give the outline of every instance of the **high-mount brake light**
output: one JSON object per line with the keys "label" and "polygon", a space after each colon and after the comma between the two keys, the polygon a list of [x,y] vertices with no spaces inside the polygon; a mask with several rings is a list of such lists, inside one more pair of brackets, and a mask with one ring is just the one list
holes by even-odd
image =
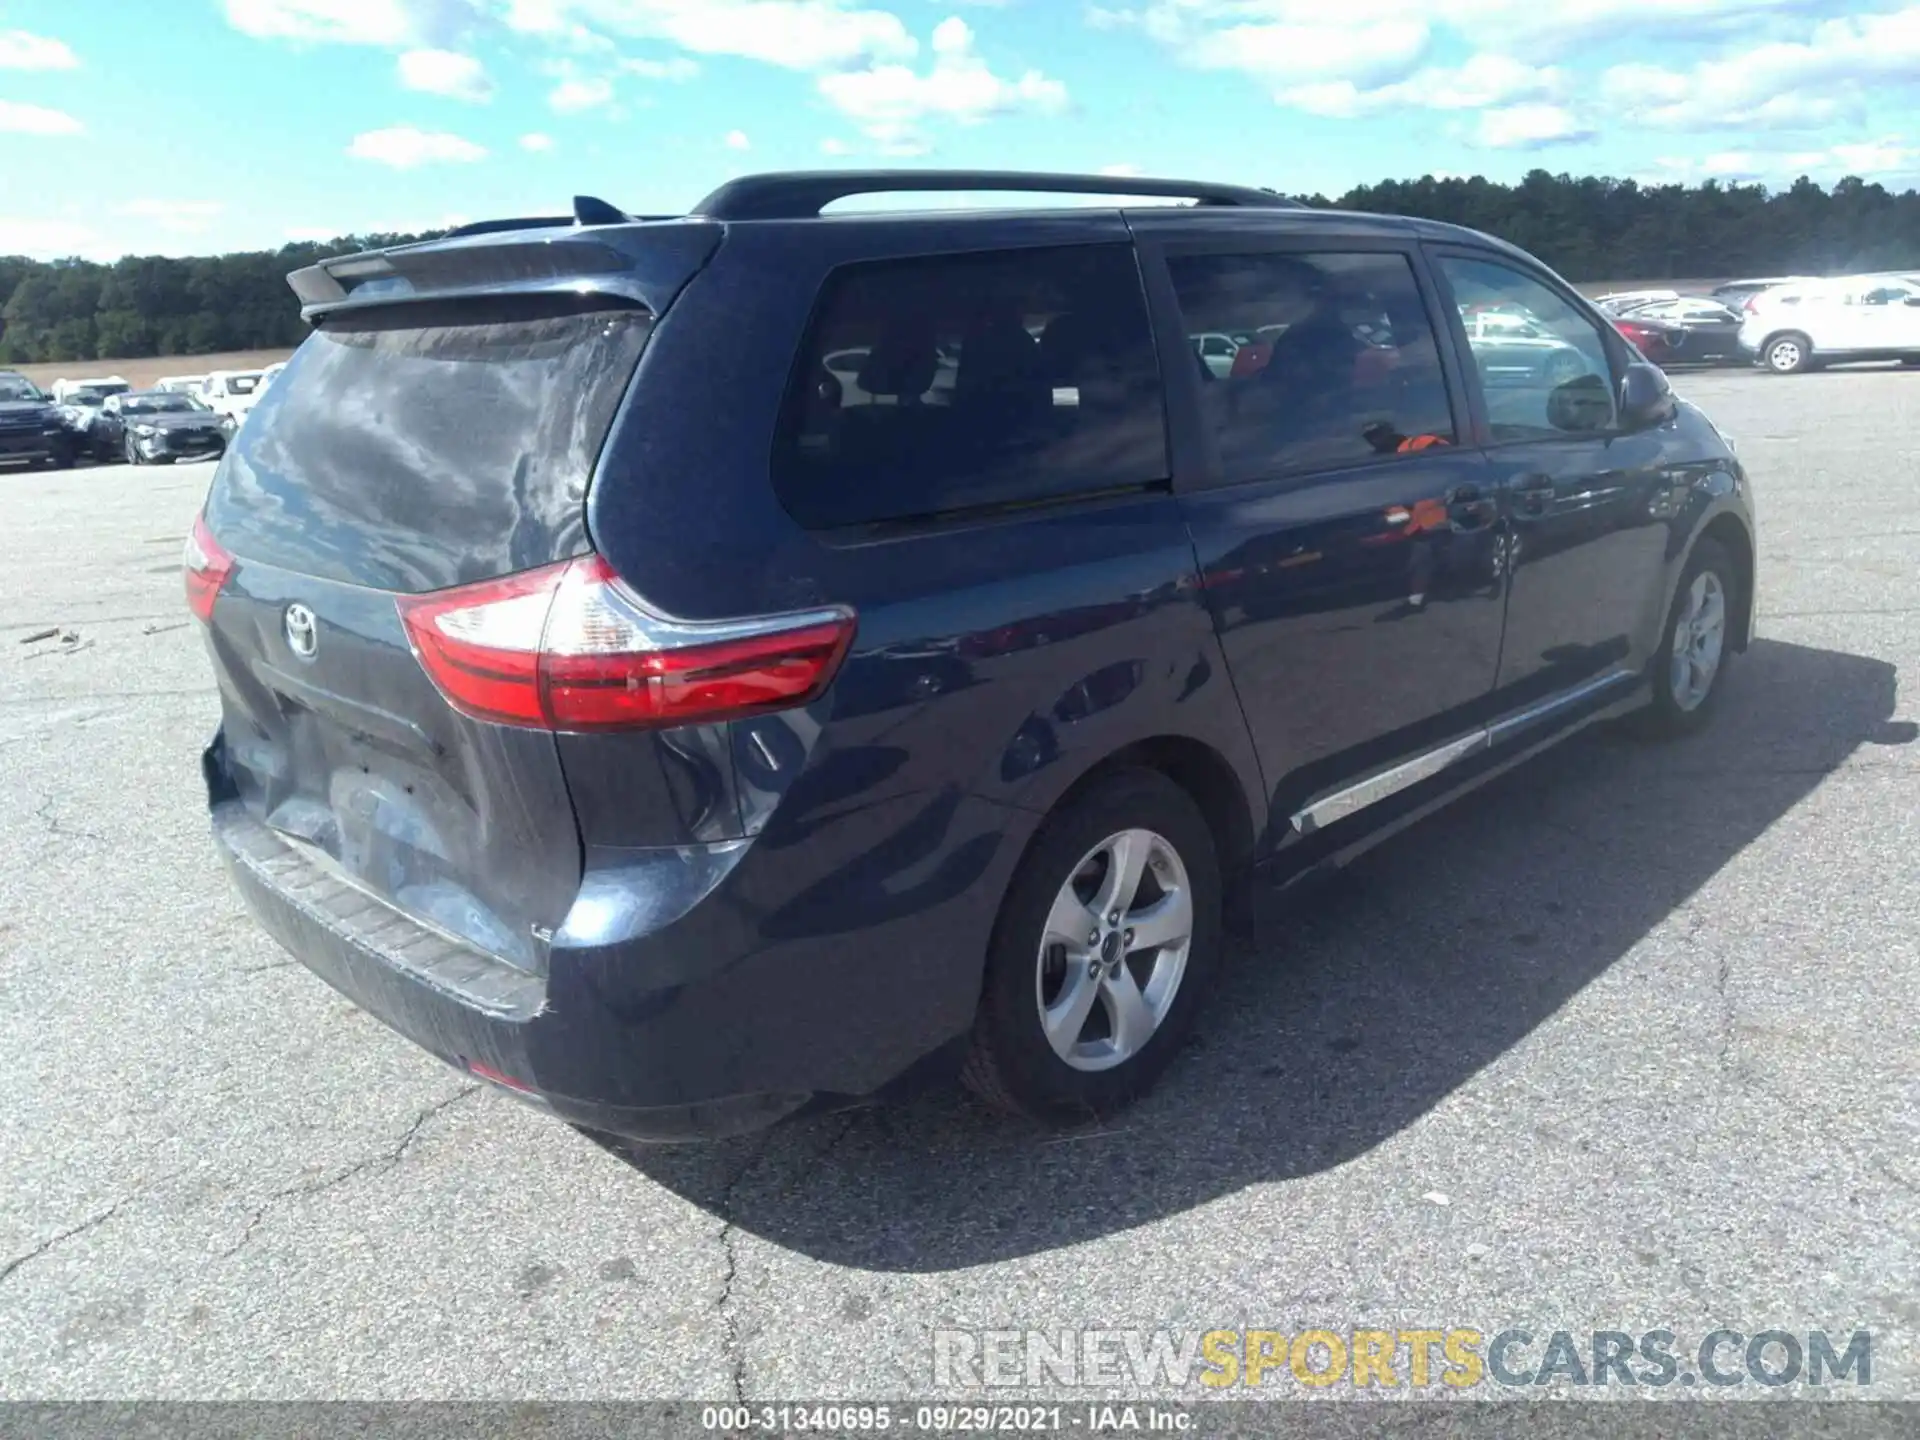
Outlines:
{"label": "high-mount brake light", "polygon": [[185,545],[183,560],[186,595],[190,610],[201,621],[210,622],[215,603],[234,566],[234,557],[213,538],[204,516],[196,518]]}
{"label": "high-mount brake light", "polygon": [[686,622],[656,615],[595,555],[506,577],[422,595],[397,597],[397,607],[417,658],[450,705],[473,718],[526,727],[568,731],[601,731],[707,723],[809,703],[829,686],[855,634],[856,616],[841,607],[738,621]]}

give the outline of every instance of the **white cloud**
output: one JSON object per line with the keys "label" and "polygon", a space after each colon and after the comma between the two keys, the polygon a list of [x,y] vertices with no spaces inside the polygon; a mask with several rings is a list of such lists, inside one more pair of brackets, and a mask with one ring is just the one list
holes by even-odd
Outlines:
{"label": "white cloud", "polygon": [[1405,76],[1429,48],[1430,30],[1423,20],[1411,17],[1368,20],[1364,2],[1353,17],[1294,22],[1237,24],[1201,33],[1184,49],[1184,59],[1200,68],[1238,70],[1268,84],[1285,86],[1329,80],[1349,81],[1362,86],[1375,86]]}
{"label": "white cloud", "polygon": [[743,130],[736,129],[727,133],[724,139],[724,143],[727,148],[738,151],[744,151],[751,148],[751,139]]}
{"label": "white cloud", "polygon": [[1858,104],[1865,90],[1904,92],[1909,109],[1920,99],[1920,4],[1896,11],[1823,21],[1803,41],[1766,43],[1680,70],[1640,62],[1614,66],[1602,77],[1602,92],[1609,104],[1634,123],[1659,129],[1806,128],[1826,124]]}
{"label": "white cloud", "polygon": [[603,78],[589,78],[573,77],[562,80],[548,95],[549,106],[558,113],[570,114],[606,105],[613,99],[614,91],[611,82]]}
{"label": "white cloud", "polygon": [[551,136],[541,132],[531,132],[520,136],[518,143],[522,150],[532,153],[543,153],[552,151],[555,143]]}
{"label": "white cloud", "polygon": [[[1810,0],[1584,0],[1580,5],[1557,5],[1537,0],[1346,0],[1332,8],[1322,0],[1147,0],[1130,6],[1094,4],[1086,12],[1087,23],[1103,29],[1133,29],[1185,55],[1210,54],[1226,67],[1296,78],[1321,65],[1318,78],[1358,78],[1348,72],[1356,57],[1355,37],[1366,34],[1397,44],[1382,59],[1403,55],[1413,27],[1445,26],[1474,46],[1541,58],[1565,54],[1587,42],[1630,34],[1643,39],[1702,37],[1750,30],[1756,21],[1806,11]],[[1294,44],[1317,40],[1327,44],[1326,50],[1297,51]],[[1245,64],[1232,64],[1235,44],[1246,45]]]}
{"label": "white cloud", "polygon": [[653,80],[680,82],[690,80],[700,73],[699,65],[687,57],[678,56],[664,61],[644,58],[630,58],[620,61],[622,70]]}
{"label": "white cloud", "polygon": [[1757,182],[1778,186],[1804,175],[1830,182],[1851,174],[1864,179],[1909,182],[1920,173],[1920,145],[1911,145],[1899,134],[1858,142],[1844,142],[1817,149],[1773,149],[1724,151],[1698,156],[1660,156],[1644,179],[1651,183],[1687,183],[1710,179]]}
{"label": "white cloud", "polygon": [[1499,149],[1536,149],[1558,144],[1573,143],[1593,138],[1595,132],[1562,106],[1545,103],[1524,103],[1482,111],[1474,133],[1474,142],[1483,147]]}
{"label": "white cloud", "polygon": [[233,27],[255,38],[321,43],[359,44],[396,47],[433,42],[450,37],[474,19],[474,6],[467,0],[224,0],[228,21]]}
{"label": "white cloud", "polygon": [[890,11],[859,8],[842,0],[508,0],[506,22],[515,29],[556,37],[580,30],[629,38],[667,41],[698,54],[738,56],[801,71],[909,56],[917,49],[903,22]]}
{"label": "white cloud", "polygon": [[31,104],[0,99],[0,133],[7,133],[46,136],[74,135],[84,133],[85,127],[81,121],[63,111]]}
{"label": "white cloud", "polygon": [[40,258],[55,258],[75,255],[98,259],[110,258],[111,249],[97,230],[82,222],[53,218],[0,216],[0,255],[25,255]]}
{"label": "white cloud", "polygon": [[488,154],[484,147],[455,134],[424,131],[411,126],[395,126],[356,135],[348,148],[348,155],[401,169],[410,169],[433,163],[470,163],[484,158]]}
{"label": "white cloud", "polygon": [[117,214],[149,222],[168,233],[191,235],[204,233],[226,208],[221,202],[148,198],[136,198],[116,206]]}
{"label": "white cloud", "polygon": [[398,71],[401,84],[408,89],[476,103],[489,101],[494,95],[494,86],[483,65],[477,58],[454,51],[438,49],[417,49],[404,52],[398,58]]}
{"label": "white cloud", "polygon": [[1347,118],[1397,107],[1420,107],[1446,110],[1479,109],[1528,101],[1559,98],[1569,86],[1566,74],[1557,68],[1538,68],[1504,55],[1482,52],[1457,67],[1427,67],[1396,83],[1365,89],[1350,80],[1322,81],[1278,92],[1279,102],[1313,113],[1338,118]]}
{"label": "white cloud", "polygon": [[973,33],[957,16],[941,22],[932,35],[933,64],[923,73],[901,64],[876,65],[861,71],[842,71],[822,75],[816,83],[825,100],[853,121],[888,154],[922,154],[929,146],[919,128],[923,119],[936,118],[971,125],[996,115],[1019,111],[1050,115],[1065,109],[1069,98],[1064,84],[1032,69],[1013,80],[996,75],[973,50]]}
{"label": "white cloud", "polygon": [[37,35],[21,30],[0,32],[0,69],[31,70],[63,70],[76,68],[79,62],[72,49],[61,40]]}
{"label": "white cloud", "polygon": [[820,142],[819,148],[822,154],[835,157],[848,155],[851,148],[845,141],[832,137],[828,137]]}

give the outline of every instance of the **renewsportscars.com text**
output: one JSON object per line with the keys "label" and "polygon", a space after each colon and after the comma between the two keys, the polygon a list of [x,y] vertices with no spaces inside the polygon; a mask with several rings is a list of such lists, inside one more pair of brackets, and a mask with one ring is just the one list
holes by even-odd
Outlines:
{"label": "renewsportscars.com text", "polygon": [[1361,1328],[1285,1331],[1245,1328],[1189,1333],[1150,1330],[939,1330],[934,1333],[934,1384],[944,1390],[1073,1387],[1101,1390],[1201,1387],[1214,1390],[1284,1386],[1378,1388],[1588,1386],[1864,1386],[1872,1383],[1872,1338],[1868,1331],[1716,1330],[1690,1343],[1670,1329],[1578,1332],[1511,1327],[1490,1333],[1469,1327]]}

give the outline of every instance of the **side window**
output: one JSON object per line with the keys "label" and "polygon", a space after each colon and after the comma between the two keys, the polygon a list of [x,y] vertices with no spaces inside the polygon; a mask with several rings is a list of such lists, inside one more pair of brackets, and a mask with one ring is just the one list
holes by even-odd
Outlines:
{"label": "side window", "polygon": [[1259,253],[1170,256],[1168,265],[1189,334],[1247,335],[1227,371],[1202,367],[1204,416],[1216,434],[1225,478],[1234,482],[1291,470],[1331,467],[1455,442],[1455,428],[1435,339],[1410,261],[1398,253]]}
{"label": "side window", "polygon": [[1131,246],[1122,244],[992,252],[852,266],[835,273],[824,290],[786,402],[772,460],[775,489],[791,515],[809,527],[828,527],[1061,497],[1165,480],[1169,474],[1161,384],[1138,269]]}
{"label": "side window", "polygon": [[1558,292],[1530,276],[1495,261],[1444,256],[1437,262],[1464,317],[1495,312],[1516,322],[1498,329],[1467,322],[1469,346],[1485,399],[1495,441],[1519,441],[1607,431],[1615,424],[1614,383],[1607,345],[1598,326]]}

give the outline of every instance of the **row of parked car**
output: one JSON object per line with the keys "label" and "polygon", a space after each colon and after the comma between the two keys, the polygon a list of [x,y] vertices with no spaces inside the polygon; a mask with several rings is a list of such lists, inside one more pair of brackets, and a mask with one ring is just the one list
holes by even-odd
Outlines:
{"label": "row of parked car", "polygon": [[1896,360],[1920,366],[1920,271],[1902,271],[1835,277],[1781,276],[1730,281],[1703,295],[1687,295],[1671,289],[1638,290],[1601,296],[1597,302],[1621,330],[1655,363],[1757,363],[1778,374],[1796,373],[1835,364]]}
{"label": "row of parked car", "polygon": [[284,366],[277,364],[255,371],[218,370],[207,374],[162,377],[149,389],[137,390],[120,375],[59,379],[48,394],[18,371],[0,371],[0,463],[64,469],[83,459],[143,464],[218,457],[264,390]]}

